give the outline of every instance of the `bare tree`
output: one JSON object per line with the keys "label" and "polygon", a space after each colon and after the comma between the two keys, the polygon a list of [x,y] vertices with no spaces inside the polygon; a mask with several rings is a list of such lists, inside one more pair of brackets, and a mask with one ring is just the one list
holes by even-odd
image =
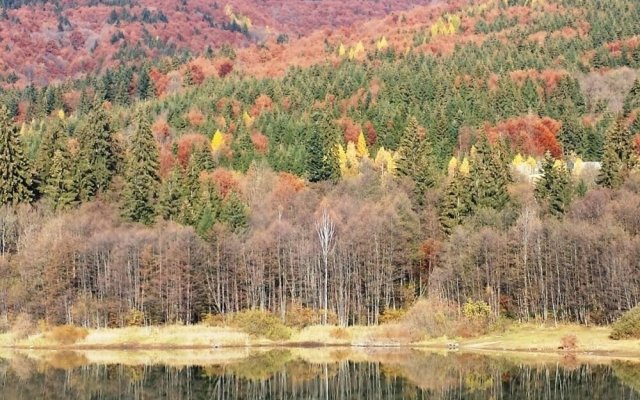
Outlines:
{"label": "bare tree", "polygon": [[323,324],[327,324],[328,302],[328,263],[329,255],[332,251],[335,243],[335,224],[329,214],[328,209],[324,207],[320,218],[316,222],[316,229],[321,249],[321,254],[324,273],[324,282],[323,299],[324,309]]}

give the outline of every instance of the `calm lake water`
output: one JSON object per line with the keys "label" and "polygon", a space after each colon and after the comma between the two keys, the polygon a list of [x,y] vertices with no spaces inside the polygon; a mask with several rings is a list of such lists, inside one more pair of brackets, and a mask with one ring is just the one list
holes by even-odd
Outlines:
{"label": "calm lake water", "polygon": [[640,364],[627,361],[590,360],[587,364],[570,357],[506,355],[502,356],[452,353],[435,354],[416,350],[387,351],[332,349],[279,349],[217,353],[213,351],[185,352],[40,352],[0,354],[0,398],[9,400],[20,399],[305,399],[640,399]]}

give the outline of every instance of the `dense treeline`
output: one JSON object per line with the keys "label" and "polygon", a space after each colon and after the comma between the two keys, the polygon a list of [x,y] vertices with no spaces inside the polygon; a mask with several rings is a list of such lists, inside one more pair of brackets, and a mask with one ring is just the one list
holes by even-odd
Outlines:
{"label": "dense treeline", "polygon": [[[579,28],[576,18],[545,14],[525,26],[505,24],[475,29],[492,31],[484,42],[459,45],[449,54],[433,55],[382,46],[360,59],[293,69],[281,78],[258,79],[233,73],[231,64],[221,63],[217,76],[207,80],[193,64],[167,82],[157,66],[127,67],[66,85],[4,92],[0,132],[1,270],[0,313],[10,319],[22,312],[53,323],[74,323],[89,326],[124,326],[142,312],[145,324],[200,321],[204,316],[261,307],[285,318],[290,311],[306,307],[320,313],[322,322],[376,323],[385,311],[406,307],[420,295],[440,296],[462,304],[468,299],[487,301],[495,314],[515,318],[607,323],[639,302],[640,291],[637,153],[637,135],[640,131],[640,82],[636,79],[597,102],[584,91],[585,72],[603,67],[587,55],[639,33],[633,17],[640,7],[618,0],[611,5],[561,3],[583,8],[591,28],[583,35],[548,35],[542,44],[528,38],[536,32]],[[602,161],[597,177],[581,173],[583,161]],[[610,32],[611,9],[626,12]],[[639,67],[630,47],[624,66]],[[532,171],[522,175],[524,158]]]}

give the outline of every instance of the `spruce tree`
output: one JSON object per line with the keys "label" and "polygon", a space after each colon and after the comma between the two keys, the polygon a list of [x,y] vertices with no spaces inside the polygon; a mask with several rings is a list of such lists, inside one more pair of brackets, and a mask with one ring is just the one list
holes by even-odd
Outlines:
{"label": "spruce tree", "polygon": [[509,201],[509,195],[507,191],[507,186],[509,179],[508,167],[505,163],[504,159],[495,151],[489,143],[485,135],[482,136],[476,147],[476,152],[471,159],[471,170],[470,175],[472,195],[472,201],[474,208],[492,208],[498,210],[502,209]]}
{"label": "spruce tree", "polygon": [[179,214],[184,192],[181,183],[181,173],[179,167],[175,166],[171,171],[169,175],[162,183],[158,200],[158,207],[157,214],[165,220],[175,220]]}
{"label": "spruce tree", "polygon": [[632,87],[628,93],[625,97],[623,104],[623,114],[626,118],[633,110],[640,108],[640,81],[637,77],[633,83]]}
{"label": "spruce tree", "polygon": [[42,140],[38,148],[34,167],[36,175],[34,178],[38,186],[44,187],[48,182],[51,172],[54,156],[57,151],[66,148],[65,138],[66,138],[64,123],[61,119],[55,118],[51,124],[47,128],[42,136]]}
{"label": "spruce tree", "polygon": [[86,122],[80,127],[78,134],[79,147],[78,160],[76,164],[76,180],[81,200],[86,201],[92,199],[98,192],[106,190],[117,170],[117,152],[113,136],[110,118],[101,105],[95,103],[87,118]]}
{"label": "spruce tree", "polygon": [[563,162],[558,163],[547,150],[542,166],[542,176],[537,180],[534,191],[535,197],[544,210],[554,216],[559,216],[565,213],[572,199],[572,188],[570,174],[565,165]]}
{"label": "spruce tree", "polygon": [[52,160],[49,176],[43,189],[44,193],[52,203],[53,209],[66,209],[78,203],[78,191],[73,177],[71,165],[71,157],[65,146],[56,150]]}
{"label": "spruce tree", "polygon": [[220,216],[223,222],[225,222],[233,231],[237,232],[246,227],[248,223],[248,218],[246,206],[235,192],[232,192],[225,201]]}
{"label": "spruce tree", "polygon": [[439,220],[443,231],[446,235],[450,235],[455,227],[461,224],[467,216],[471,214],[472,208],[472,193],[470,189],[470,179],[468,174],[463,171],[456,171],[445,189],[440,206],[439,215]]}
{"label": "spruce tree", "polygon": [[619,187],[627,176],[634,164],[633,147],[633,137],[629,129],[627,128],[624,116],[619,116],[607,132],[604,145],[604,151],[601,168],[596,180],[596,183],[604,187],[613,188]]}
{"label": "spruce tree", "polygon": [[422,203],[424,194],[427,189],[434,186],[436,182],[434,163],[431,144],[426,135],[421,135],[419,126],[416,119],[413,116],[409,121],[400,142],[398,153],[397,169],[399,173],[412,179],[415,184],[415,192],[417,196],[419,205]]}
{"label": "spruce tree", "polygon": [[131,221],[151,224],[155,216],[155,206],[159,184],[158,170],[159,164],[159,151],[151,130],[151,125],[145,109],[141,107],[137,111],[134,118],[135,129],[130,140],[127,158],[127,167],[125,175],[126,183],[124,199],[124,216]]}
{"label": "spruce tree", "polygon": [[327,116],[316,113],[313,117],[313,123],[311,128],[311,132],[306,144],[307,156],[307,173],[309,181],[314,182],[329,180],[336,180],[340,174],[337,158],[335,153],[336,139],[336,132],[335,128]]}
{"label": "spruce tree", "polygon": [[33,183],[31,169],[28,161],[24,154],[18,130],[13,124],[9,116],[7,108],[3,105],[0,109],[0,204],[5,205],[9,204],[13,205],[24,202],[29,203],[33,198]]}

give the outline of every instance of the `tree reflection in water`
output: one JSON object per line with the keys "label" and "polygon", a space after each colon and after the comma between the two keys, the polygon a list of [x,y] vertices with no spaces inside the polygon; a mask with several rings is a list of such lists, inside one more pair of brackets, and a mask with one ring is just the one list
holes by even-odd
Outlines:
{"label": "tree reflection in water", "polygon": [[55,352],[37,356],[16,354],[0,359],[0,390],[2,399],[89,399],[96,400],[121,399],[445,399],[640,399],[640,364],[618,361],[603,364],[591,363],[582,364],[577,361],[519,361],[511,358],[469,354],[437,354],[406,350],[362,353],[354,357],[349,351],[325,349],[320,361],[299,354],[294,350],[261,350],[237,360],[190,366],[142,365],[123,360],[121,364],[91,362],[83,353]]}

